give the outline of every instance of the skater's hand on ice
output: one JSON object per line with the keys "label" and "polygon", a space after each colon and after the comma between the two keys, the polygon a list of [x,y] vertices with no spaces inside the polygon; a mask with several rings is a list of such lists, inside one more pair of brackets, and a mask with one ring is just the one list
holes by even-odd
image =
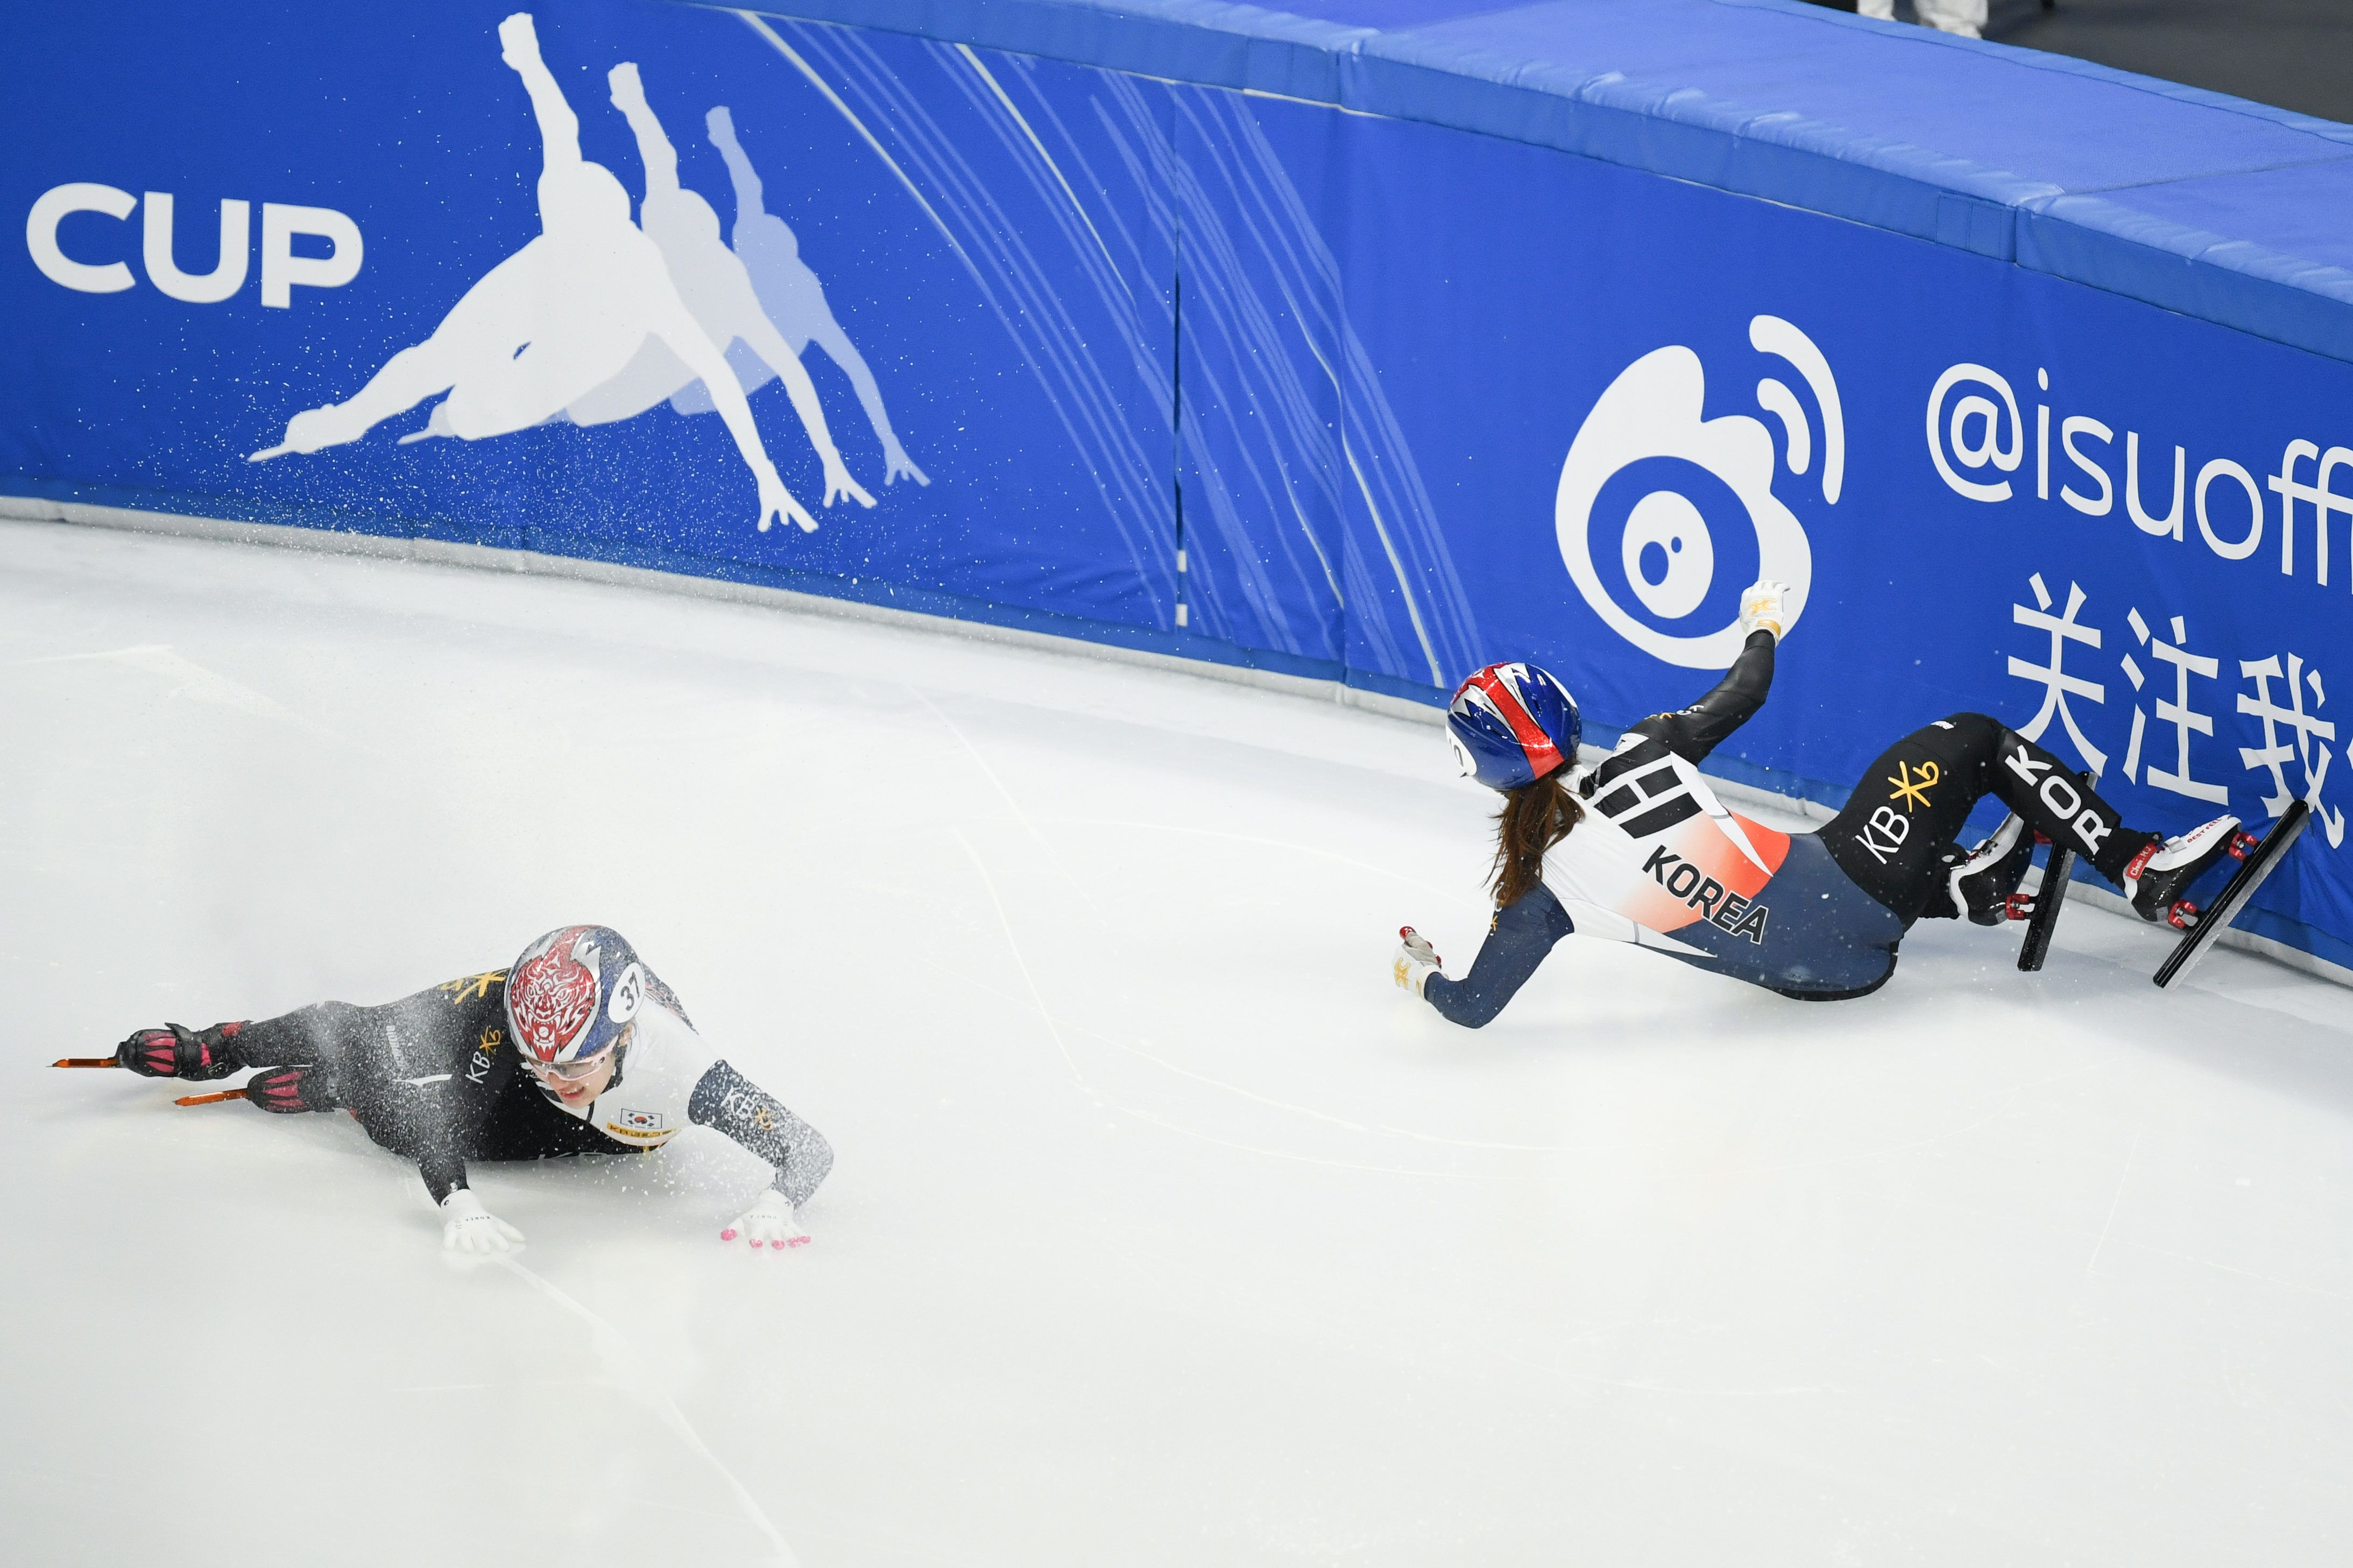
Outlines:
{"label": "skater's hand on ice", "polygon": [[1778,642],[1783,637],[1788,621],[1784,600],[1792,591],[1788,584],[1767,580],[1753,584],[1742,595],[1739,625],[1744,637],[1760,627],[1771,631]]}
{"label": "skater's hand on ice", "polygon": [[491,1214],[469,1189],[454,1189],[439,1205],[445,1216],[444,1243],[445,1249],[480,1254],[502,1252],[523,1243],[523,1235],[514,1227]]}
{"label": "skater's hand on ice", "polygon": [[818,525],[813,516],[795,499],[778,476],[771,468],[759,476],[759,494],[762,510],[757,527],[764,532],[771,526],[772,520],[787,520],[797,524],[805,531],[815,531]]}
{"label": "skater's hand on ice", "polygon": [[797,1224],[791,1204],[773,1187],[764,1192],[757,1203],[720,1233],[723,1243],[744,1239],[756,1251],[765,1243],[778,1250],[807,1245],[811,1238]]}
{"label": "skater's hand on ice", "polygon": [[1430,975],[1441,973],[1442,960],[1430,942],[1409,925],[1400,929],[1400,943],[1392,964],[1393,979],[1398,985],[1419,997],[1424,994],[1424,984]]}
{"label": "skater's hand on ice", "polygon": [[829,508],[845,494],[857,500],[861,506],[871,509],[876,505],[875,499],[855,480],[845,466],[837,459],[825,464],[827,489],[823,503]]}

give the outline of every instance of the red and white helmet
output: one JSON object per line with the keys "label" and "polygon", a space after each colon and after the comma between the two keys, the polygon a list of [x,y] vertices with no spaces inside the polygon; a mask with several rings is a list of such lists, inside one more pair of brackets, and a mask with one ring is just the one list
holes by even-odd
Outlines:
{"label": "red and white helmet", "polygon": [[1448,712],[1450,738],[1461,773],[1497,791],[1510,791],[1576,762],[1581,735],[1581,717],[1575,699],[1554,675],[1532,663],[1511,662],[1491,665],[1473,673],[1457,689]]}
{"label": "red and white helmet", "polygon": [[576,925],[547,933],[523,951],[508,975],[504,1001],[510,1034],[522,1058],[546,1066],[593,1058],[609,1047],[646,1002],[647,973],[627,940],[607,926]]}

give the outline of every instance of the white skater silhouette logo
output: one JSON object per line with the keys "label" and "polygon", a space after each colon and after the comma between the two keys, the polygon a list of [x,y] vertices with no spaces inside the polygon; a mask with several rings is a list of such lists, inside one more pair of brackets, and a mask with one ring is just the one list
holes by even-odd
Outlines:
{"label": "white skater silhouette logo", "polygon": [[[646,100],[636,64],[623,63],[607,74],[612,104],[625,115],[636,137],[648,184],[641,211],[641,228],[659,248],[681,298],[712,344],[727,347],[740,343],[782,380],[801,423],[823,461],[828,507],[845,493],[871,509],[875,500],[850,477],[831,437],[814,387],[796,353],[764,312],[744,263],[722,240],[718,217],[705,198],[679,183],[676,152]],[[628,418],[702,381],[705,371],[691,366],[660,338],[649,336],[620,374],[568,404],[566,413],[576,425],[594,426]],[[740,395],[770,379],[765,373],[757,382],[738,382]],[[703,409],[718,406],[705,395]]]}
{"label": "white skater silhouette logo", "polygon": [[[1615,599],[1594,564],[1591,510],[1609,479],[1631,464],[1658,457],[1694,463],[1725,483],[1744,506],[1757,540],[1757,577],[1788,583],[1788,627],[1802,616],[1811,579],[1811,550],[1801,522],[1771,491],[1777,468],[1772,435],[1760,420],[1737,414],[1704,421],[1704,373],[1698,356],[1687,347],[1669,346],[1642,356],[1612,381],[1584,421],[1565,460],[1556,492],[1556,524],[1563,561],[1588,604],[1627,641],[1666,662],[1693,668],[1725,668],[1742,650],[1736,608],[1722,626],[1666,632],[1638,618]],[[1708,599],[1715,579],[1715,543],[1698,505],[1675,489],[1660,488],[1638,499],[1626,521],[1617,551],[1629,588],[1651,618],[1672,623],[1694,615]],[[1822,428],[1822,494],[1833,505],[1842,489],[1845,432],[1835,381],[1820,349],[1799,329],[1778,317],[1760,315],[1749,326],[1752,346],[1789,362],[1814,394]],[[1757,383],[1757,401],[1783,427],[1788,465],[1792,474],[1807,474],[1812,460],[1811,427],[1794,391],[1769,375]]]}
{"label": "white skater silhouette logo", "polygon": [[[797,358],[814,340],[849,380],[885,456],[885,486],[903,478],[926,486],[930,479],[910,458],[892,426],[873,373],[829,310],[818,276],[800,258],[797,238],[783,219],[764,210],[763,183],[737,142],[729,108],[713,107],[706,117],[707,137],[726,162],[736,197],[736,218],[732,233],[733,253],[747,271],[760,305],[796,358],[793,371],[754,350],[747,339],[730,349],[727,356],[747,395],[775,376],[797,374]],[[714,405],[698,383],[671,396],[672,408],[688,415],[712,412]]]}
{"label": "white skater silhouette logo", "polygon": [[[629,196],[610,172],[581,156],[577,120],[541,58],[532,17],[519,12],[500,24],[502,59],[523,79],[542,140],[543,163],[536,191],[543,232],[470,288],[426,342],[398,353],[351,400],[295,415],[280,445],[253,455],[256,461],[355,441],[376,425],[446,390],[416,440],[432,435],[478,440],[544,424],[580,404],[593,416],[627,401],[622,392],[601,403],[595,396],[649,352],[663,351],[705,385],[758,485],[762,530],[781,516],[814,531],[817,521],[792,497],[764,450],[741,386],[672,278],[662,247],[631,222]],[[871,504],[842,470],[812,398],[801,412],[827,462],[829,494],[850,493]],[[668,150],[649,113],[638,128],[642,150],[648,130]],[[726,313],[731,338],[749,326]],[[722,282],[710,308],[728,310]]]}

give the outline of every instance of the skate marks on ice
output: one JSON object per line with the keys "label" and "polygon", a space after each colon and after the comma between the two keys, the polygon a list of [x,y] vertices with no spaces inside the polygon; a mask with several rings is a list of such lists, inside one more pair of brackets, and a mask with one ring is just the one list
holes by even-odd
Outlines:
{"label": "skate marks on ice", "polygon": [[111,663],[144,671],[170,682],[169,697],[187,699],[307,729],[317,728],[262,693],[178,654],[168,645],[141,645],[102,652],[61,655],[16,661],[26,666],[79,663]]}
{"label": "skate marks on ice", "polygon": [[[1069,1083],[1098,1111],[1114,1113],[1176,1136],[1240,1153],[1301,1164],[1384,1175],[1453,1181],[1537,1176],[1496,1165],[1490,1156],[1592,1154],[1592,1146],[1445,1135],[1328,1110],[1250,1086],[1176,1059],[1152,1040],[1095,1027],[1072,1016],[1096,1011],[1087,997],[1065,996],[1059,1010],[1029,959],[1000,881],[964,826],[948,830],[972,866],[1020,984],[1020,1000],[1041,1024]],[[1261,851],[1273,847],[1388,876],[1379,868],[1308,846],[1246,836],[1198,831]],[[1383,1163],[1379,1154],[1401,1144],[1419,1146],[1423,1152],[1459,1152],[1469,1163],[1457,1166]],[[1084,973],[1109,973],[1117,963],[1085,955],[1060,933],[1046,945]],[[1097,823],[1116,827],[1160,826]],[[1124,1019],[1126,1009],[1107,1010]]]}
{"label": "skate marks on ice", "polygon": [[765,1537],[775,1550],[770,1562],[781,1568],[798,1568],[797,1557],[752,1494],[702,1440],[627,1337],[610,1322],[509,1254],[492,1254],[481,1261],[506,1270],[585,1323],[591,1330],[594,1353],[617,1385],[635,1394],[650,1406],[659,1419],[689,1450],[706,1462],[724,1483],[745,1519]]}
{"label": "skate marks on ice", "polygon": [[699,383],[758,485],[762,531],[782,517],[813,531],[818,521],[784,484],[763,445],[744,391],[722,347],[741,341],[783,378],[797,415],[824,466],[828,505],[845,494],[870,507],[873,498],[847,473],[805,370],[761,309],[743,264],[719,240],[716,213],[676,179],[676,152],[646,103],[637,68],[624,63],[607,76],[613,102],[629,121],[648,172],[644,229],[632,220],[629,195],[611,172],[581,153],[578,120],[541,56],[532,16],[519,12],[499,26],[502,59],[522,80],[541,138],[543,164],[535,189],[542,232],[470,287],[425,342],[396,353],[352,399],[296,414],[279,444],[252,454],[254,462],[355,442],[377,425],[445,392],[422,427],[402,437],[403,444],[441,436],[478,441],[565,419],[588,426],[628,418]]}
{"label": "skate marks on ice", "polygon": [[[1242,1142],[1172,1118],[1165,1091],[1171,1078],[1199,1087],[1227,1103],[1237,1100],[1276,1113],[1277,1137],[1303,1120],[1348,1135],[1342,1142],[1396,1141],[1480,1152],[1554,1154],[1571,1152],[1568,1145],[1453,1137],[1345,1116],[1246,1087],[1162,1056],[1151,1040],[1132,1041],[1072,1020],[1055,1009],[1029,959],[999,880],[963,825],[948,830],[975,869],[1023,989],[1072,1086],[1098,1110],[1114,1111],[1174,1134],[1242,1152],[1317,1165],[1393,1175],[1476,1178],[1490,1172],[1414,1169],[1314,1153],[1260,1142]],[[1054,815],[1058,827],[1100,829],[1116,842],[1138,833],[1195,838],[1240,850],[1260,864],[1270,851],[1413,889],[1417,895],[1476,910],[1479,900],[1338,851],[1290,840],[1179,824]],[[1059,882],[1085,907],[1089,929],[1106,930],[1104,904],[971,737],[920,688],[905,689],[956,742]],[[1154,1069],[1130,1094],[1108,1086],[1124,1063]],[[1091,1078],[1074,1042],[1092,1042],[1101,1068]],[[1117,964],[1089,960],[1079,966],[1109,973]],[[1099,864],[1102,857],[1082,855],[1081,863]],[[1048,952],[1070,945],[1049,943]]]}
{"label": "skate marks on ice", "polygon": [[[1040,1021],[1070,1084],[1099,1111],[1113,1112],[1176,1135],[1245,1154],[1378,1174],[1474,1179],[1489,1172],[1418,1169],[1314,1153],[1268,1142],[1245,1142],[1173,1118],[1166,1089],[1170,1078],[1207,1089],[1218,1100],[1240,1101],[1276,1113],[1278,1139],[1303,1120],[1341,1132],[1347,1146],[1363,1140],[1398,1140],[1480,1152],[1561,1153],[1567,1146],[1455,1138],[1361,1121],[1261,1092],[1162,1057],[1150,1039],[1131,1042],[1058,1014],[1028,957],[999,880],[965,827],[951,824],[947,829],[974,868],[1030,1007]],[[919,688],[908,691],[953,736],[1008,809],[1023,836],[1043,857],[1056,879],[1086,908],[1088,926],[1100,931],[1108,918],[1103,903],[969,736]],[[1355,858],[1293,841],[1176,825],[1057,816],[1060,826],[1198,837],[1244,847],[1261,857],[1267,851],[1287,852],[1416,889],[1419,893],[1466,904],[1472,900]],[[1132,1094],[1109,1086],[1123,1064],[1141,1062],[1153,1070]],[[1092,1043],[1101,1068],[1091,1077],[1073,1041]]]}

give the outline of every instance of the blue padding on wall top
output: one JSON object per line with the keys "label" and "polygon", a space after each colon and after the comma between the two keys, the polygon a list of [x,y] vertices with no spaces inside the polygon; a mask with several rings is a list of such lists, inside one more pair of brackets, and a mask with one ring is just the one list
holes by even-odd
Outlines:
{"label": "blue padding on wall top", "polygon": [[2353,359],[2353,128],[2065,58],[1855,16],[1790,0],[1566,0],[1502,7],[1464,0],[1300,0],[1286,12],[1201,0],[798,0],[776,14],[881,28],[1216,86],[1272,93],[1523,141],[1842,217],[2019,264],[2338,358]]}

